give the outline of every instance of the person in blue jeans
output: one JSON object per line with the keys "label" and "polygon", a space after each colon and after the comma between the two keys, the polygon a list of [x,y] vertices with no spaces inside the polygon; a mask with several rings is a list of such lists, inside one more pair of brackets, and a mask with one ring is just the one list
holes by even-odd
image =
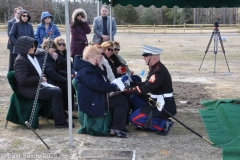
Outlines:
{"label": "person in blue jeans", "polygon": [[61,35],[59,30],[57,26],[53,23],[53,16],[46,11],[44,11],[43,13],[42,11],[41,18],[41,23],[39,24],[38,25],[34,33],[34,36],[37,41],[38,41],[38,46],[36,47],[40,48],[42,46],[40,46],[43,42],[43,41],[49,37],[54,40],[57,37]]}

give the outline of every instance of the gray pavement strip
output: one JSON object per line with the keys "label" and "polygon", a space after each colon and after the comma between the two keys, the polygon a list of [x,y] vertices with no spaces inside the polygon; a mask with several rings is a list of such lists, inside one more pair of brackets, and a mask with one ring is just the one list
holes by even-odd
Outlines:
{"label": "gray pavement strip", "polygon": [[135,158],[135,151],[117,150],[82,150],[78,158],[83,160],[87,159],[108,160],[134,160]]}

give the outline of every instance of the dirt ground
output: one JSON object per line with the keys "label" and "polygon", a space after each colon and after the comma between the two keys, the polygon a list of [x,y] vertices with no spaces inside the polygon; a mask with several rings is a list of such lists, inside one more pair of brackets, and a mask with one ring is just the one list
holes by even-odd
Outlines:
{"label": "dirt ground", "polygon": [[[9,122],[7,129],[4,129],[6,115],[8,110],[9,98],[12,92],[6,78],[9,51],[6,49],[7,36],[1,33],[0,42],[0,53],[1,57],[0,62],[0,113],[0,136],[1,134],[0,143],[0,159],[62,159],[81,159],[81,152],[86,149],[119,150],[129,150],[134,151],[136,160],[214,160],[218,160],[222,159],[220,148],[216,148],[210,145],[205,141],[186,129],[174,120],[175,124],[167,136],[159,136],[155,132],[147,131],[137,131],[131,124],[129,127],[132,131],[129,138],[125,139],[110,137],[96,137],[77,134],[76,131],[80,126],[77,120],[73,120],[76,126],[73,130],[73,147],[69,146],[68,129],[55,129],[53,121],[50,120],[50,124],[47,124],[45,120],[40,118],[40,126],[37,132],[44,140],[48,144],[51,149],[47,149],[37,137],[31,131],[26,128]],[[207,53],[200,71],[199,68],[204,56],[206,48],[210,38],[210,34],[201,36],[196,35],[165,35],[137,34],[131,35],[130,34],[116,34],[115,39],[120,42],[121,46],[120,54],[124,57],[135,74],[140,74],[143,69],[147,72],[148,68],[141,58],[143,44],[150,45],[162,48],[164,51],[161,56],[161,60],[166,66],[171,74],[173,82],[174,94],[177,106],[177,118],[191,128],[203,136],[208,138],[198,110],[203,109],[199,100],[234,98],[240,98],[239,78],[240,62],[240,50],[239,46],[240,36],[233,36],[223,35],[227,40],[223,42],[226,52],[227,64],[219,44],[218,53],[216,56],[216,62],[213,52],[213,45],[211,45]],[[91,33],[89,40],[93,37]],[[230,73],[228,70],[227,63],[229,67]],[[216,66],[215,70],[214,74],[214,66]]]}

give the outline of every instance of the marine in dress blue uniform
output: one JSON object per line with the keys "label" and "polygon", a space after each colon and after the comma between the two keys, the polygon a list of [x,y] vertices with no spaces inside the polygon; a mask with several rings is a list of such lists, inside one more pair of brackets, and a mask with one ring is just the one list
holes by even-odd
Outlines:
{"label": "marine in dress blue uniform", "polygon": [[[173,125],[173,122],[167,118],[171,117],[163,110],[163,108],[169,112],[173,115],[177,114],[175,101],[173,95],[172,81],[171,76],[164,64],[160,63],[160,54],[163,50],[159,48],[143,45],[144,50],[142,56],[146,63],[149,67],[149,72],[145,82],[132,84],[124,90],[125,94],[131,94],[131,101],[134,107],[134,111],[131,114],[129,118],[130,123],[142,129],[146,129],[155,130],[160,135],[167,135],[170,129]],[[149,104],[149,98],[151,98],[154,102]],[[155,102],[160,106],[157,107],[155,106]]]}

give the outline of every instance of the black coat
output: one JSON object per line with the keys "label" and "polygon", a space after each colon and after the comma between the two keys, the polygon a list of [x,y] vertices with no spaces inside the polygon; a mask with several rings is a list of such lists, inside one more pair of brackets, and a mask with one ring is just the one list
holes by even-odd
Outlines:
{"label": "black coat", "polygon": [[[7,29],[8,37],[13,24],[14,23],[16,22],[16,18],[11,19],[9,22],[8,20]],[[10,37],[8,40],[7,49],[13,49],[14,45],[13,44],[10,40]]]}
{"label": "black coat", "polygon": [[[115,54],[113,54],[109,59],[105,54],[105,57],[109,64],[112,70],[115,77],[117,78],[123,76],[117,73],[117,68],[120,66],[126,66],[120,62]],[[110,59],[111,57],[111,61]]]}
{"label": "black coat", "polygon": [[100,72],[100,70],[95,66],[90,63],[83,60],[77,57],[74,61],[74,68],[77,72],[77,74],[75,78],[77,83],[78,83],[78,102],[80,111],[92,116],[104,116],[105,108],[107,104],[106,92],[110,92],[117,91],[117,87],[116,86],[105,81],[103,77],[107,80],[106,73]]}
{"label": "black coat", "polygon": [[17,88],[18,90],[24,97],[29,98],[34,98],[36,93],[40,77],[37,71],[30,61],[27,56],[29,50],[36,41],[32,38],[27,36],[23,36],[17,39],[16,46],[19,52],[19,53],[15,61],[14,66],[15,74],[17,82]]}
{"label": "black coat", "polygon": [[[44,72],[43,72],[46,76],[48,80],[48,83],[52,84],[61,83],[67,83],[67,77],[65,77],[59,74],[57,70],[57,66],[56,65],[57,63],[49,53],[47,53],[47,57],[45,65]],[[44,59],[46,52],[46,51],[40,48],[38,48],[35,54],[35,56],[36,56],[41,67],[42,69],[43,65]]]}
{"label": "black coat", "polygon": [[18,38],[22,36],[28,36],[34,38],[34,32],[32,24],[29,23],[30,19],[31,21],[31,16],[29,14],[26,10],[21,10],[19,14],[23,13],[27,13],[28,14],[28,18],[27,22],[23,23],[19,21],[20,22],[17,22],[13,23],[13,24],[10,31],[9,30],[9,35],[10,41],[14,44],[13,53],[14,54],[19,54],[20,52],[16,47],[15,45]]}
{"label": "black coat", "polygon": [[[160,95],[173,92],[171,75],[170,74],[166,67],[160,61],[151,67],[145,82],[139,83],[135,87],[131,87],[129,90],[125,90],[125,94],[141,95],[145,95],[149,93],[156,95]],[[165,104],[164,108],[173,115],[175,115],[177,111],[176,110],[176,106],[175,102],[174,97],[166,97],[165,99],[164,97],[165,103]],[[153,117],[164,118],[168,118],[169,116],[167,113],[158,111],[156,107],[154,107],[153,110]],[[150,112],[145,110],[145,113]],[[147,108],[150,109],[150,107]]]}
{"label": "black coat", "polygon": [[[62,52],[64,53],[62,54],[61,55],[60,51],[56,50],[56,52],[58,55],[57,61],[56,62],[57,72],[62,75],[62,76],[67,77],[67,55],[66,50]],[[73,71],[73,66],[72,62],[70,62],[71,64],[71,75],[74,75],[75,73],[74,69]]]}

